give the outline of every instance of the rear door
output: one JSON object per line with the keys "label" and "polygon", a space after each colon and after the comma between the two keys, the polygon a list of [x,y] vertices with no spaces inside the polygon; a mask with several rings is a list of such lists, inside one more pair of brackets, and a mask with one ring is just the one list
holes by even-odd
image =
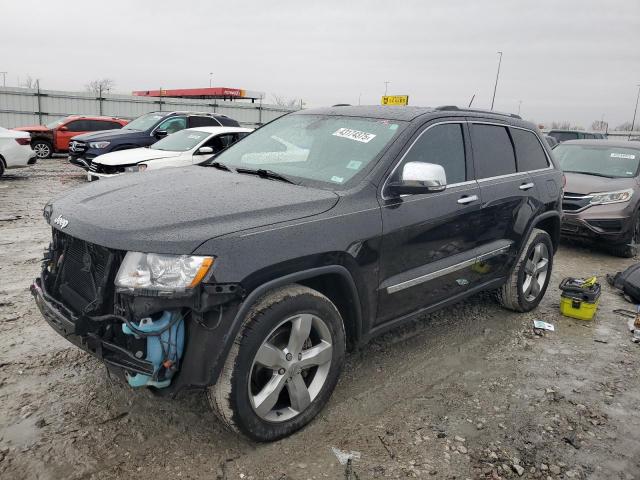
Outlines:
{"label": "rear door", "polygon": [[473,273],[471,269],[475,261],[477,241],[476,223],[480,206],[480,190],[473,177],[473,170],[469,155],[469,146],[464,119],[434,121],[424,126],[408,144],[386,182],[395,181],[401,174],[403,166],[408,162],[420,162],[440,164],[444,167],[447,177],[447,188],[444,192],[394,197],[390,197],[383,186],[381,203],[382,207],[383,233],[380,267],[379,305],[376,323],[382,324],[440,302],[465,291],[473,286]]}
{"label": "rear door", "polygon": [[480,211],[481,227],[477,233],[478,242],[486,252],[478,269],[484,273],[487,280],[503,276],[509,269],[535,210],[535,186],[528,172],[518,171],[513,141],[507,125],[474,119],[470,119],[470,135],[477,181],[479,185],[482,201]]}

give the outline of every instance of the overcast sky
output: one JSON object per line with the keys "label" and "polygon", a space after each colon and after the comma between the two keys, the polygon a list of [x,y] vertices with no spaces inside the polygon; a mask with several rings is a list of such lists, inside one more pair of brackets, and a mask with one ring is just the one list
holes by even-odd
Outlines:
{"label": "overcast sky", "polygon": [[387,80],[390,94],[409,94],[410,104],[429,106],[448,104],[466,105],[475,93],[474,107],[490,107],[498,59],[497,50],[504,53],[494,109],[517,113],[520,99],[523,117],[537,121],[568,120],[586,127],[603,116],[613,127],[632,118],[640,76],[640,0],[516,1],[387,1],[213,1],[115,0],[95,2],[91,0],[39,1],[1,0],[0,71],[7,71],[7,85],[16,85],[28,75],[41,79],[42,89],[82,90],[87,82],[99,78],[113,78],[116,92],[128,93],[134,90],[209,86],[209,72],[213,72],[213,85],[265,91],[268,101],[273,93],[292,98],[302,98],[308,107],[345,103],[379,104]]}

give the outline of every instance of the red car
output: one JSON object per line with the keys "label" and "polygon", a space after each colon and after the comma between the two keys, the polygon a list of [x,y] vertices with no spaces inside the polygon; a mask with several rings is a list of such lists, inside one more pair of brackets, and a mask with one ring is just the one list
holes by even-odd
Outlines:
{"label": "red car", "polygon": [[14,128],[14,130],[25,131],[31,133],[31,145],[37,157],[41,159],[50,157],[54,153],[68,152],[69,142],[72,137],[85,133],[107,130],[119,129],[128,123],[128,120],[113,117],[95,116],[86,116],[72,115],[54,121],[42,126],[38,125],[32,126],[27,126]]}

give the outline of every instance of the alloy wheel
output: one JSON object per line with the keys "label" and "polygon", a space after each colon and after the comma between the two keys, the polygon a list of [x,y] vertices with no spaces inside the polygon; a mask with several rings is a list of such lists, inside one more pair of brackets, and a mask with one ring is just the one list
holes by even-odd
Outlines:
{"label": "alloy wheel", "polygon": [[314,400],[321,391],[327,380],[331,365],[333,350],[331,333],[326,323],[315,314],[301,313],[286,319],[273,329],[258,349],[252,365],[248,387],[251,405],[255,413],[262,419],[273,422],[282,422],[293,418],[303,412]]}
{"label": "alloy wheel", "polygon": [[37,143],[33,146],[33,150],[35,151],[37,158],[41,159],[49,157],[51,153],[51,149],[50,148],[47,144],[43,143]]}
{"label": "alloy wheel", "polygon": [[524,269],[525,275],[522,287],[525,298],[529,302],[535,301],[540,294],[545,284],[547,278],[549,267],[549,251],[547,247],[544,243],[537,243],[527,258]]}

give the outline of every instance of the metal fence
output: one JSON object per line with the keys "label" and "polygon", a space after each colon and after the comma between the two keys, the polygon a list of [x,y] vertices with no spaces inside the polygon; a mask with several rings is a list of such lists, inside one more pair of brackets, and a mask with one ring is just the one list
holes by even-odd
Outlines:
{"label": "metal fence", "polygon": [[7,128],[37,124],[45,124],[51,121],[71,114],[86,115],[103,115],[131,119],[152,111],[168,111],[179,110],[221,113],[233,118],[244,126],[253,127],[266,123],[293,110],[284,107],[241,101],[217,100],[197,100],[162,97],[158,98],[127,95],[105,94],[99,96],[90,92],[73,92],[20,88],[8,87],[0,87],[0,126]]}

